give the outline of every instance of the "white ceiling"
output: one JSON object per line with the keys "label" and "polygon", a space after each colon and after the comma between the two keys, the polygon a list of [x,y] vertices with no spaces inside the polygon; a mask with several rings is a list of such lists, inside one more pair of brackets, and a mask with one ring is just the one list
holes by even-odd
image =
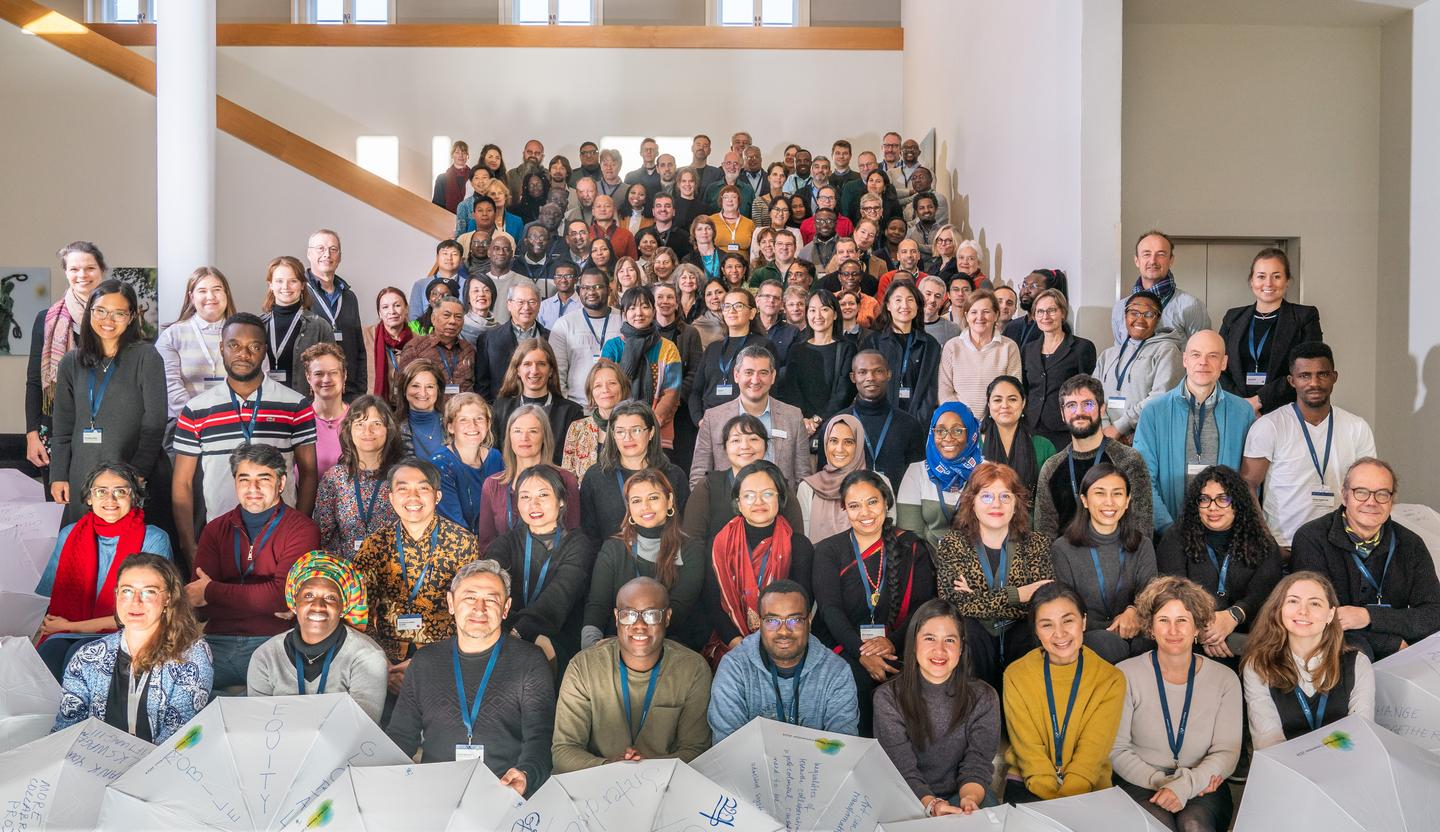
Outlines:
{"label": "white ceiling", "polygon": [[1417,0],[1124,0],[1125,22],[1132,23],[1350,26],[1380,26],[1404,14],[1408,9],[1397,7],[1399,3],[1413,7]]}

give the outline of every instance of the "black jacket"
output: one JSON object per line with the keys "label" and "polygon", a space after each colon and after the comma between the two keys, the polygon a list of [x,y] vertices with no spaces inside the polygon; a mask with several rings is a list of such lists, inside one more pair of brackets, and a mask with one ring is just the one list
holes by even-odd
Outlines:
{"label": "black jacket", "polygon": [[[888,402],[873,404],[857,398],[844,411],[853,413],[861,422],[866,434],[866,457],[869,468],[885,475],[891,484],[892,492],[897,490],[906,470],[910,464],[924,459],[928,429],[928,422],[923,425],[914,417],[896,408]],[[882,445],[879,436],[885,431],[885,422],[893,412],[894,416],[890,423]],[[870,453],[873,446],[878,453]]]}
{"label": "black jacket", "polygon": [[1025,417],[1032,432],[1049,437],[1058,434],[1067,434],[1068,429],[1062,417],[1058,391],[1064,382],[1075,375],[1093,373],[1096,365],[1096,349],[1091,341],[1067,333],[1055,353],[1047,357],[1042,357],[1043,338],[1034,338],[1021,349],[1024,380],[1028,390]]}
{"label": "black jacket", "polygon": [[[619,470],[607,468],[598,463],[589,467],[581,481],[580,493],[581,511],[581,527],[591,538],[602,542],[615,536],[620,530],[628,510],[622,486],[634,472],[623,468]],[[682,519],[689,492],[688,477],[684,471],[672,463],[668,463],[661,468],[673,488],[676,515]]]}
{"label": "black jacket", "polygon": [[828,361],[821,349],[804,341],[797,341],[791,349],[785,376],[785,382],[777,395],[781,400],[797,406],[808,419],[818,415],[825,420],[844,409],[855,396],[855,388],[850,379],[850,369],[858,347],[844,338],[836,342],[833,359]]}
{"label": "black jacket", "polygon": [[312,310],[331,324],[336,343],[344,353],[347,374],[343,397],[347,403],[366,393],[368,388],[368,365],[364,344],[363,327],[359,302],[355,293],[343,279],[336,275],[334,284],[342,291],[337,312],[330,309],[321,292],[318,278],[307,269],[307,283],[311,294]]}
{"label": "black jacket", "polygon": [[[766,336],[751,332],[739,342],[727,337],[712,343],[704,349],[691,391],[689,400],[691,417],[698,426],[706,410],[734,399],[738,396],[738,387],[733,380],[734,365],[740,351],[746,347],[754,345],[765,347],[774,355],[776,349]],[[730,385],[729,394],[717,392],[717,387],[722,384]],[[727,369],[722,372],[721,367],[722,359]]]}
{"label": "black jacket", "polygon": [[[915,337],[910,356],[910,370],[902,376],[902,366],[905,352],[906,338],[890,329],[870,335],[860,348],[876,349],[883,354],[890,370],[889,399],[891,404],[908,413],[928,429],[930,419],[938,400],[938,370],[941,349],[937,341],[925,332],[922,324],[911,331]],[[901,386],[910,387],[909,400],[900,399]]]}
{"label": "black jacket", "polygon": [[[1189,578],[1207,590],[1214,599],[1217,612],[1222,612],[1233,606],[1241,608],[1245,620],[1236,627],[1238,632],[1249,632],[1263,604],[1283,576],[1284,568],[1278,547],[1271,539],[1268,553],[1258,565],[1250,566],[1233,557],[1226,573],[1226,595],[1223,599],[1217,596],[1219,573],[1209,560],[1205,551],[1186,553],[1183,542],[1181,523],[1175,522],[1165,533],[1156,550],[1157,572],[1162,575],[1172,575]],[[1217,550],[1216,557],[1222,564],[1226,553]]]}
{"label": "black jacket", "polygon": [[[504,379],[512,355],[519,343],[513,325],[508,323],[480,333],[475,342],[476,354],[474,365],[475,379],[474,390],[489,401],[494,402]],[[548,339],[549,330],[536,323],[537,337]],[[557,444],[563,444],[564,433],[557,436]],[[504,424],[497,416],[494,423],[497,427]]]}
{"label": "black jacket", "polygon": [[1295,392],[1287,380],[1288,373],[1287,358],[1292,348],[1301,343],[1324,340],[1317,307],[1282,301],[1276,321],[1261,356],[1268,381],[1262,386],[1246,386],[1246,374],[1253,370],[1248,347],[1249,324],[1255,312],[1255,304],[1230,309],[1225,315],[1219,332],[1226,345],[1228,360],[1227,368],[1220,378],[1221,385],[1227,391],[1244,398],[1256,395],[1260,398],[1262,414],[1270,412],[1295,400]]}
{"label": "black jacket", "polygon": [[[545,407],[554,439],[555,448],[552,461],[557,465],[562,463],[563,446],[570,424],[584,416],[583,408],[562,395],[558,396],[552,395],[550,404]],[[492,424],[492,430],[497,438],[497,446],[503,446],[504,427],[511,413],[521,405],[520,396],[513,397],[499,397],[494,400]]]}
{"label": "black jacket", "polygon": [[[511,576],[511,611],[505,623],[506,631],[517,630],[522,638],[533,643],[538,636],[548,636],[556,650],[558,675],[562,676],[569,659],[579,651],[582,614],[589,587],[589,579],[599,544],[577,529],[563,533],[556,553],[550,553],[550,538],[538,538],[532,542],[530,572],[527,580],[525,557],[525,542],[530,533],[525,526],[520,525],[492,541],[484,556],[498,562]],[[543,584],[539,581],[542,570],[546,573]],[[525,599],[527,590],[531,596],[527,606]]]}

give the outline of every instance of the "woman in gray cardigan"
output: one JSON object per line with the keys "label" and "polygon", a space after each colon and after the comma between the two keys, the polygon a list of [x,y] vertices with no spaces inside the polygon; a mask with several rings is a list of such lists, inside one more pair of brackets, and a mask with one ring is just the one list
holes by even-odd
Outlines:
{"label": "woman in gray cardigan", "polygon": [[167,420],[167,394],[163,360],[153,346],[141,339],[137,294],[127,283],[108,279],[93,291],[82,321],[78,347],[66,354],[59,365],[53,416],[51,493],[56,502],[66,504],[62,525],[74,522],[87,512],[86,495],[73,492],[101,462],[129,461],[147,481],[168,484],[151,490],[159,498],[151,503],[149,524],[168,527],[169,464],[161,448]]}
{"label": "woman in gray cardigan", "polygon": [[1147,530],[1129,510],[1132,489],[1128,475],[1106,462],[1092,466],[1080,483],[1080,506],[1064,534],[1051,545],[1056,580],[1076,590],[1084,600],[1088,611],[1084,643],[1112,665],[1153,647],[1153,643],[1141,635],[1141,620],[1133,600],[1157,573],[1155,552]]}
{"label": "woman in gray cardigan", "polygon": [[305,269],[295,257],[281,256],[271,261],[267,274],[268,292],[262,305],[263,317],[267,330],[267,375],[306,397],[313,396],[300,358],[305,350],[317,343],[335,341],[334,329],[325,318],[311,311],[311,297],[304,280]]}

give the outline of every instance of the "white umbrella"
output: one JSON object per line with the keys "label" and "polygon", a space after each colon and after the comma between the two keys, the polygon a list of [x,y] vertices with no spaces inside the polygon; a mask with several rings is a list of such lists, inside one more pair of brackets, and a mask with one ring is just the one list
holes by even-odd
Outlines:
{"label": "white umbrella", "polygon": [[619,762],[552,777],[522,806],[506,814],[495,832],[648,832],[723,829],[727,832],[781,832],[780,824],[682,762],[671,758],[636,762]]}
{"label": "white umbrella", "polygon": [[0,752],[7,751],[49,734],[58,711],[61,689],[27,638],[0,636],[0,667],[5,669],[0,675]]}
{"label": "white umbrella", "polygon": [[1104,790],[1028,804],[981,809],[968,816],[954,815],[918,821],[881,825],[881,832],[1164,832],[1164,828],[1130,797],[1117,787]]}
{"label": "white umbrella", "polygon": [[1393,520],[1418,535],[1425,544],[1438,570],[1440,570],[1440,512],[1425,504],[1394,504],[1391,514]]}
{"label": "white umbrella", "polygon": [[1440,753],[1440,634],[1435,634],[1374,664],[1376,691],[1376,722],[1425,749]]}
{"label": "white umbrella", "polygon": [[791,832],[839,829],[869,832],[879,823],[923,818],[923,807],[876,740],[826,732],[757,717],[699,757],[693,762],[695,769],[781,822]]}
{"label": "white umbrella", "polygon": [[279,829],[301,814],[315,797],[352,766],[401,765],[409,760],[349,696],[342,694],[250,698],[218,698],[107,790],[100,817],[100,829],[118,830],[191,829],[202,827],[235,830]]}
{"label": "white umbrella", "polygon": [[49,604],[49,599],[34,592],[43,571],[53,550],[56,535],[53,529],[47,537],[27,537],[27,528],[11,524],[12,518],[6,513],[6,504],[0,501],[0,517],[5,517],[8,525],[0,526],[0,636],[32,636],[37,632]]}
{"label": "white umbrella", "polygon": [[1235,826],[1241,832],[1295,829],[1310,832],[1418,832],[1435,829],[1440,809],[1440,756],[1431,754],[1361,716],[1349,716],[1300,737],[1255,753]]}
{"label": "white umbrella", "polygon": [[[323,827],[338,832],[393,832],[445,830],[491,832],[508,811],[525,803],[514,790],[500,785],[494,774],[478,759],[462,761],[349,768],[285,826],[290,830],[303,830]],[[466,820],[458,819],[463,809]]]}
{"label": "white umbrella", "polygon": [[106,785],[121,776],[155,747],[92,717],[84,721],[0,755],[0,828],[35,830],[89,830],[94,828]]}

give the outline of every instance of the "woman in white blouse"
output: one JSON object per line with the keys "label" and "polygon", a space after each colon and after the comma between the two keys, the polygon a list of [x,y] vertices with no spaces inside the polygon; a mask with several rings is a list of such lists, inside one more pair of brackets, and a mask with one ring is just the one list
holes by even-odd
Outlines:
{"label": "woman in white blouse", "polygon": [[179,315],[158,337],[155,346],[163,359],[167,384],[168,410],[172,424],[186,404],[195,396],[224,381],[226,375],[220,351],[223,322],[236,312],[228,280],[217,268],[203,266],[196,269],[187,281],[185,296]]}

